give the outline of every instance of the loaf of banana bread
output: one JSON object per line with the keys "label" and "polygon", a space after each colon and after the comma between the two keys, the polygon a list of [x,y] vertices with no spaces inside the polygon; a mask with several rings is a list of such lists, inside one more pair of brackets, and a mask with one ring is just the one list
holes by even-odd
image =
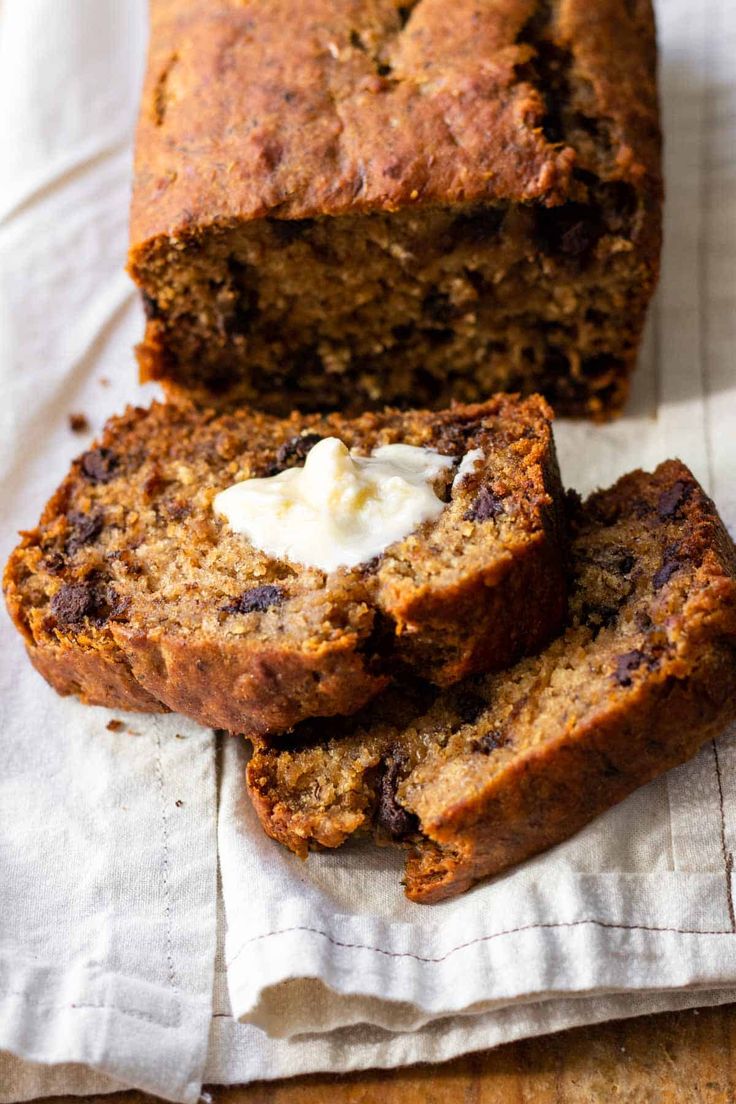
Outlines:
{"label": "loaf of banana bread", "polygon": [[541,391],[560,413],[606,416],[622,405],[659,264],[661,194],[655,34],[650,0],[353,0],[341,4],[328,0],[152,0],[151,46],[137,140],[129,267],[143,294],[148,326],[138,352],[143,378],[163,380],[170,393],[230,404],[245,402],[282,415],[295,408],[363,411],[387,404],[438,407],[453,399],[476,402],[496,390]]}
{"label": "loaf of banana bread", "polygon": [[474,883],[564,839],[640,785],[686,759],[736,715],[736,551],[713,506],[685,466],[671,460],[651,475],[636,471],[584,504],[572,503],[570,627],[544,651],[505,672],[468,680],[442,692],[416,683],[390,689],[361,715],[337,721],[314,721],[270,746],[258,741],[248,769],[248,788],[266,832],[303,856],[310,847],[336,847],[354,832],[373,832],[380,841],[394,840],[409,847],[405,890],[413,901],[434,902],[460,892]]}
{"label": "loaf of banana bread", "polygon": [[[6,567],[7,603],[37,669],[62,693],[76,693],[87,702],[140,710],[171,708],[210,726],[248,733],[279,732],[309,717],[356,711],[403,667],[444,685],[471,673],[498,668],[543,645],[561,627],[566,609],[562,497],[547,404],[541,399],[502,395],[485,403],[436,413],[387,411],[350,421],[339,416],[294,416],[284,421],[247,411],[225,414],[172,404],[132,409],[110,421],[98,443],[79,458],[46,509],[37,528],[27,533]],[[432,494],[437,514],[366,562],[325,571],[264,552],[212,508],[215,496],[230,485],[303,466],[315,442],[335,436],[359,455],[396,442],[445,457]]]}

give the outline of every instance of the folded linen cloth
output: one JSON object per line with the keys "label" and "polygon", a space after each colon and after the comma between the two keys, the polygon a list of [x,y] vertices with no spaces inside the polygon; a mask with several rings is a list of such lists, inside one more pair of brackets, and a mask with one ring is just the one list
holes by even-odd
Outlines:
{"label": "folded linen cloth", "polygon": [[[573,1025],[736,998],[736,932],[731,858],[735,840],[736,733],[705,747],[696,760],[643,789],[563,845],[459,898],[434,907],[412,905],[401,895],[399,855],[357,844],[301,862],[261,835],[243,791],[245,742],[212,734],[181,718],[114,714],[57,698],[32,670],[4,612],[0,616],[0,1101],[138,1087],[172,1100],[196,1101],[203,1081],[222,1083],[433,1060]],[[3,558],[18,527],[33,525],[46,498],[90,435],[71,432],[68,415],[83,413],[95,430],[127,401],[149,401],[154,389],[136,387],[129,349],[141,331],[140,309],[122,272],[130,150],[145,35],[144,0],[3,0],[0,10],[0,99],[14,108],[0,135],[0,449]],[[691,465],[718,502],[733,533],[736,522],[736,410],[733,263],[736,258],[733,119],[736,88],[728,63],[736,43],[736,13],[726,0],[664,0],[659,6],[669,196],[663,281],[629,412],[614,425],[561,424],[557,431],[565,481],[584,491],[676,453]]]}

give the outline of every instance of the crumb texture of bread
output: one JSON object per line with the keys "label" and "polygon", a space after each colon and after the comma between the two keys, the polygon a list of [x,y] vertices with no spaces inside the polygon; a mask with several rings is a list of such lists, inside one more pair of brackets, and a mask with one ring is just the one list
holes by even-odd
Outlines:
{"label": "crumb texture of bread", "polygon": [[406,893],[415,902],[436,902],[463,891],[475,883],[561,841],[641,785],[692,755],[736,716],[736,552],[715,508],[687,468],[678,461],[667,461],[652,474],[634,472],[582,504],[570,499],[572,532],[570,609],[568,629],[537,656],[526,658],[507,671],[472,678],[442,690],[417,683],[394,687],[356,717],[311,722],[302,734],[292,733],[270,746],[259,740],[247,769],[248,789],[266,832],[304,857],[310,847],[337,847],[352,833],[372,833],[380,842],[393,841],[407,848]]}
{"label": "crumb texture of bread", "polygon": [[[131,409],[109,422],[101,438],[76,460],[34,529],[24,534],[5,571],[6,602],[36,667],[57,690],[114,708],[178,711],[212,727],[253,734],[280,733],[310,717],[353,713],[386,687],[398,670],[417,671],[439,685],[500,667],[544,645],[561,628],[566,611],[563,500],[547,404],[541,399],[500,395],[481,404],[437,412],[384,412],[350,420],[334,415],[275,418],[249,411],[222,414],[171,403]],[[335,435],[360,454],[396,442],[434,449],[454,460],[434,486],[444,506],[440,514],[366,564],[327,573],[269,557],[231,529],[211,508],[216,493],[241,480],[271,475],[302,463],[316,441]],[[481,460],[461,474],[462,458],[480,449]]]}
{"label": "crumb texture of bread", "polygon": [[624,403],[648,304],[658,275],[662,192],[654,19],[649,0],[452,0],[395,1],[271,0],[152,0],[150,52],[137,138],[129,269],[141,289],[148,325],[138,352],[143,378],[161,379],[170,393],[231,405],[246,403],[277,413],[330,408],[354,412],[390,404],[435,407],[481,399],[496,390],[545,393],[559,413],[607,417]]}

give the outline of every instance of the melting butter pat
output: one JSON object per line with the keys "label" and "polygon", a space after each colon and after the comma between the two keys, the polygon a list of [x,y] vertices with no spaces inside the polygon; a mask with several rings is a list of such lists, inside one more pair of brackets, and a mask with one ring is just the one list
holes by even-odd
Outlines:
{"label": "melting butter pat", "polygon": [[401,444],[379,446],[369,457],[354,456],[339,439],[332,437],[319,441],[309,452],[303,467],[292,468],[271,477],[244,480],[217,494],[212,505],[216,513],[224,517],[232,530],[247,537],[255,547],[274,558],[280,558],[327,572],[363,564],[441,513],[444,507],[432,484],[455,465],[455,460],[431,449]]}

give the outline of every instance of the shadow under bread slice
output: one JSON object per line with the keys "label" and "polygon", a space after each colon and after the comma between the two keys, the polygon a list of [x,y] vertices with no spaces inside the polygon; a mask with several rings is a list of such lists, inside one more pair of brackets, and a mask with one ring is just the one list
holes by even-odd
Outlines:
{"label": "shadow under bread slice", "polygon": [[[442,685],[474,672],[500,667],[543,645],[561,626],[565,611],[562,495],[547,405],[541,400],[498,396],[484,403],[435,413],[386,411],[350,421],[336,415],[278,419],[245,411],[222,415],[188,406],[154,404],[148,409],[132,408],[109,422],[97,444],[78,459],[45,510],[38,527],[24,534],[5,571],[7,604],[36,667],[57,690],[108,707],[148,710],[170,708],[211,726],[249,733],[280,732],[309,717],[350,713],[365,705],[402,666]],[[237,482],[301,466],[316,441],[336,435],[357,454],[367,455],[380,444],[401,443],[432,449],[452,459],[434,485],[440,514],[366,564],[327,572],[263,554],[212,510],[214,495]],[[477,462],[460,467],[469,452]]]}
{"label": "shadow under bread slice", "polygon": [[570,836],[592,818],[662,772],[688,759],[736,715],[736,553],[713,505],[685,466],[669,460],[651,474],[635,472],[581,504],[572,501],[570,627],[538,656],[525,659],[506,672],[473,678],[443,691],[424,685],[395,686],[357,717],[313,723],[273,746],[257,741],[247,774],[249,791],[266,832],[304,857],[309,847],[337,847],[353,832],[373,832],[379,843],[391,840],[407,845],[406,892],[415,902],[437,902]]}

